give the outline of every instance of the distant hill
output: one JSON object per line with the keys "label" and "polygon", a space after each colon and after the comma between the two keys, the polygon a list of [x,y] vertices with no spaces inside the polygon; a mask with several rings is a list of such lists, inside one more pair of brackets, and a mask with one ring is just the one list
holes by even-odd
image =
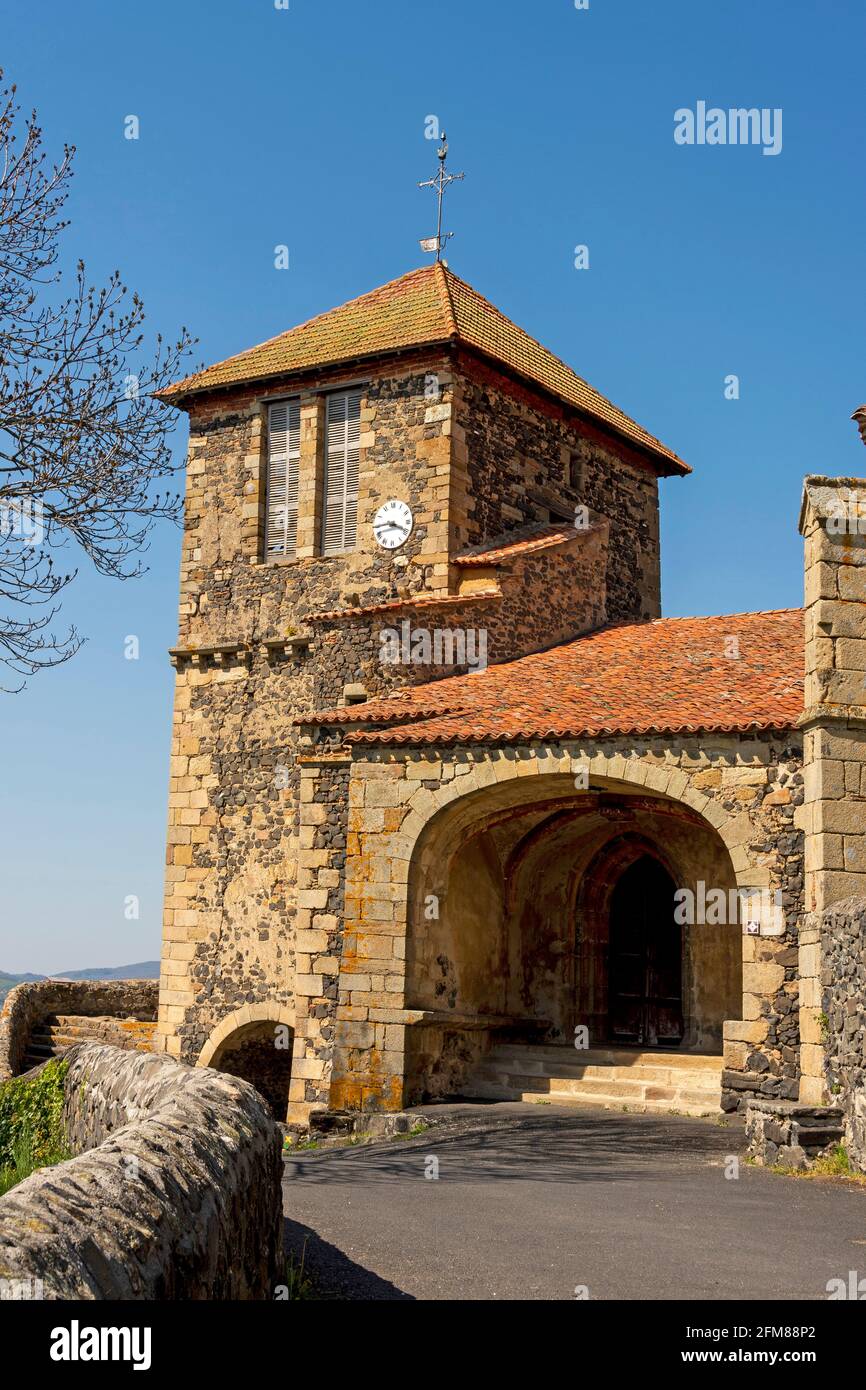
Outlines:
{"label": "distant hill", "polygon": [[12,974],[0,971],[0,1004],[10,990],[20,983],[51,978],[67,980],[159,979],[159,961],[147,961],[125,966],[113,967],[96,967],[75,971],[66,971],[54,972],[49,976],[28,973]]}
{"label": "distant hill", "polygon": [[70,980],[150,979],[158,979],[160,970],[159,961],[146,961],[134,964],[112,968],[104,967],[89,968],[77,971],[67,971],[53,972],[51,978]]}

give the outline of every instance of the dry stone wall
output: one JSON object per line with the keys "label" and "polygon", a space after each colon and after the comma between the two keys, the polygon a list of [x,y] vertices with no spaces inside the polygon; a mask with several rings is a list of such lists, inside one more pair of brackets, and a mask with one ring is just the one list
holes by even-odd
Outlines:
{"label": "dry stone wall", "polygon": [[129,1054],[98,1044],[84,1044],[67,1052],[63,1124],[74,1158],[28,1178],[0,1199],[0,1295],[29,1280],[42,1287],[44,1298],[54,1300],[271,1299],[280,1276],[282,1136],[256,1091],[245,1082],[205,1069],[189,1069],[166,1057]]}
{"label": "dry stone wall", "polygon": [[823,1037],[826,1093],[831,1103],[842,1107],[845,1115],[845,1137],[849,1153],[860,1171],[866,1171],[866,898],[854,897],[840,901],[811,920],[817,929],[820,958],[821,1007],[820,1023]]}
{"label": "dry stone wall", "polygon": [[150,1036],[149,1031],[144,1039],[140,1029],[126,1029],[126,1042],[120,1042],[124,1032],[121,1021],[128,1020],[150,1025],[156,1019],[158,1000],[158,982],[150,980],[114,981],[66,981],[50,980],[25,982],[9,991],[0,1014],[0,1081],[19,1074],[23,1070],[29,1041],[35,1031],[54,1015],[100,1019],[94,1030],[104,1033],[112,1027],[105,1017],[111,1015],[116,1025],[111,1041],[118,1045],[137,1049]]}

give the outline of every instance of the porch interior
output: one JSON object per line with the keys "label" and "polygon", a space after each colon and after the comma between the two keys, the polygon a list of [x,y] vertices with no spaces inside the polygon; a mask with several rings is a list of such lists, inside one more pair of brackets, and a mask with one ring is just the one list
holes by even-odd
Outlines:
{"label": "porch interior", "polygon": [[740,1016],[742,995],[741,927],[676,921],[674,893],[683,887],[698,895],[698,881],[726,892],[737,885],[728,852],[715,830],[689,808],[665,798],[600,784],[580,793],[538,796],[512,786],[506,803],[499,788],[451,807],[429,826],[411,869],[406,1003],[418,1021],[407,1029],[406,1103],[449,1098],[539,1099],[708,1115],[719,1111],[723,1021]]}

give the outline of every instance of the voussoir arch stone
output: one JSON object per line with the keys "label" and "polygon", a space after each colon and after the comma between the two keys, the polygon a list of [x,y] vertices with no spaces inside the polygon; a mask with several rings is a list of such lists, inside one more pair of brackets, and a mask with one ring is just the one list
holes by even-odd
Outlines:
{"label": "voussoir arch stone", "polygon": [[747,842],[756,831],[746,812],[732,816],[693,785],[689,775],[678,767],[662,768],[640,758],[628,758],[619,753],[609,756],[596,755],[587,759],[571,753],[529,754],[517,749],[511,756],[492,751],[484,757],[473,758],[458,774],[435,790],[428,787],[418,790],[408,801],[409,814],[400,826],[400,834],[416,846],[423,832],[437,815],[453,803],[477,794],[480,806],[484,793],[498,787],[526,785],[536,778],[550,782],[551,795],[566,790],[576,768],[588,765],[590,778],[618,787],[631,787],[635,792],[651,791],[687,806],[711,825],[730,852],[738,884],[745,886],[761,886],[767,872],[753,863],[746,849]]}
{"label": "voussoir arch stone", "polygon": [[244,1006],[228,1015],[215,1028],[202,1049],[196,1062],[196,1067],[211,1067],[218,1058],[220,1050],[233,1036],[243,1033],[256,1023],[271,1023],[275,1026],[283,1025],[295,1030],[295,1011],[283,1005],[274,1005],[266,1003]]}

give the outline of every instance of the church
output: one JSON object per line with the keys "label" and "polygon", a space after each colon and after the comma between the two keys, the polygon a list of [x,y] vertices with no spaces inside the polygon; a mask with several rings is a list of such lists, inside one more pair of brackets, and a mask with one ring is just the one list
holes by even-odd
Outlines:
{"label": "church", "polygon": [[805,551],[805,608],[669,619],[660,613],[659,485],[691,471],[678,456],[438,260],[173,385],[162,397],[190,418],[172,747],[158,1050],[250,1079],[282,1121],[305,1127],[321,1112],[391,1111],[448,1097],[554,1100],[701,1115],[742,1110],[754,1100],[819,1105],[835,1092],[845,1008],[826,1004],[827,960],[846,973],[827,925],[835,906],[866,890],[866,536],[832,522],[866,499],[864,479],[807,477],[799,516]]}

